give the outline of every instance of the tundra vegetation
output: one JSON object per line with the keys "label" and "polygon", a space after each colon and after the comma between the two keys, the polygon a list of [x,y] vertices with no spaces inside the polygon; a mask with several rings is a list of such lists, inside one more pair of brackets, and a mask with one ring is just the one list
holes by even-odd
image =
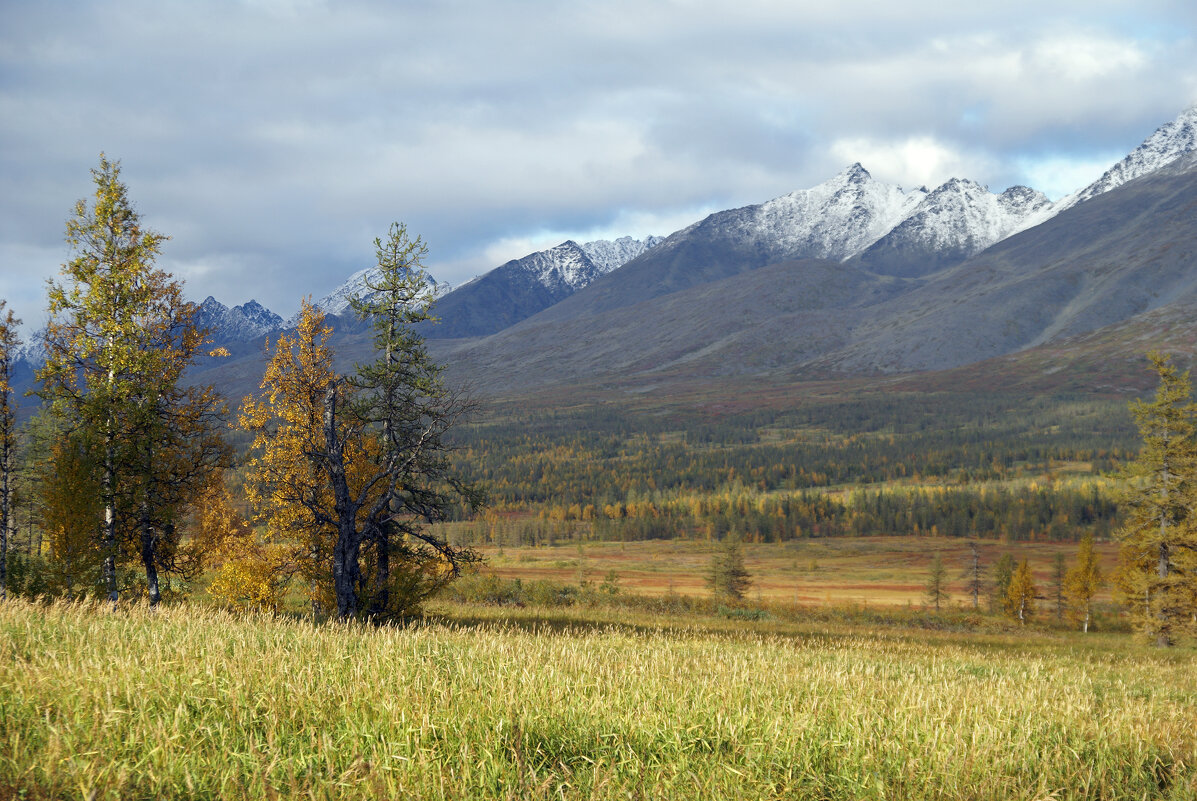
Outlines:
{"label": "tundra vegetation", "polygon": [[413,328],[432,316],[422,243],[398,223],[374,243],[378,270],[354,309],[372,333],[374,360],[341,371],[324,314],[305,302],[295,328],[269,341],[260,391],[232,408],[213,387],[187,384],[186,371],[200,356],[221,357],[176,280],[153,264],[167,238],[142,226],[115,164],[101,156],[92,200],[79,202],[66,226],[70,258],[49,288],[46,360],[36,379],[42,406],[18,426],[13,381],[19,323],[9,309],[0,323],[0,795],[16,797],[599,798],[1191,798],[1197,795],[1197,686],[1192,647],[1197,605],[1197,435],[1189,376],[1155,354],[1156,397],[1131,404],[1094,397],[857,393],[723,400],[491,406],[482,414],[449,385]]}

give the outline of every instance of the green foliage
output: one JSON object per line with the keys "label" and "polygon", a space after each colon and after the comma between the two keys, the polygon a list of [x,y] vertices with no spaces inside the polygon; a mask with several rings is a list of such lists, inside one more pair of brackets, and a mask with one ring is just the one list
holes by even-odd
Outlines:
{"label": "green foliage", "polygon": [[16,350],[20,342],[16,332],[20,322],[14,315],[11,309],[5,310],[6,301],[0,298],[0,601],[7,597],[8,586],[7,577],[10,535],[15,521],[14,495],[15,491],[16,427],[15,400],[11,384]]}
{"label": "green foliage", "polygon": [[[911,397],[882,403],[874,400],[781,412],[731,414],[716,424],[694,411],[655,415],[597,407],[579,411],[494,410],[486,422],[464,427],[453,435],[460,446],[456,458],[463,475],[486,485],[497,508],[534,511],[551,521],[595,520],[594,535],[601,539],[638,540],[692,535],[721,538],[733,529],[750,541],[780,541],[803,537],[936,533],[947,536],[1074,541],[1089,529],[1104,538],[1117,526],[1117,508],[1097,473],[1125,456],[1122,411],[1108,404],[1045,401],[1028,409],[995,408],[993,401]],[[1063,461],[1084,472],[1075,480],[1029,480],[1053,471]],[[913,482],[924,487],[870,487],[874,482]],[[847,495],[828,495],[826,487],[856,485]],[[1002,485],[975,483],[981,479],[1006,482]]]}
{"label": "green foliage", "polygon": [[[118,577],[125,561],[141,561],[151,602],[160,598],[158,570],[185,575],[195,567],[182,558],[181,529],[190,507],[213,474],[227,465],[229,454],[221,438],[223,402],[210,388],[179,386],[183,375],[207,337],[194,323],[197,307],[183,300],[181,286],[153,264],[166,237],[143,228],[120,176],[120,166],[101,155],[99,169],[93,169],[94,201],[79,200],[65,230],[71,258],[61,269],[61,282],[48,283],[49,315],[44,341],[48,358],[38,374],[41,396],[60,421],[69,441],[56,454],[72,461],[69,473],[80,481],[75,490],[45,496],[44,501],[86,506],[90,501],[79,496],[85,486],[99,509],[93,526],[80,521],[76,531],[60,532],[62,542],[82,546],[82,538],[95,537],[107,597],[115,602],[121,589]],[[59,518],[70,516],[70,510],[58,509]]]}
{"label": "green foliage", "polygon": [[1083,631],[1087,633],[1091,625],[1093,600],[1103,583],[1104,578],[1094,550],[1092,536],[1087,536],[1081,542],[1078,549],[1076,564],[1067,573],[1064,580],[1064,596],[1070,619],[1081,626]]}
{"label": "green foliage", "polygon": [[950,595],[947,589],[947,572],[940,553],[936,552],[933,557],[926,589],[927,601],[934,606],[936,612],[940,612],[941,604],[950,599]]}
{"label": "green foliage", "polygon": [[993,567],[991,585],[992,589],[991,600],[991,609],[1005,608],[1009,591],[1016,567],[1015,557],[1008,553],[1003,553]]}
{"label": "green foliage", "polygon": [[706,582],[716,596],[735,601],[742,600],[751,585],[751,577],[745,566],[743,556],[738,539],[728,537],[712,557],[707,576]]}

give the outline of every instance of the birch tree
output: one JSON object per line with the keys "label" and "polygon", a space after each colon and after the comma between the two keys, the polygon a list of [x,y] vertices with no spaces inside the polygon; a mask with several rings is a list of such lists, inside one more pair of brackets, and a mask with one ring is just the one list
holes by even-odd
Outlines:
{"label": "birch tree", "polygon": [[1092,616],[1092,602],[1103,581],[1102,573],[1094,548],[1092,534],[1086,534],[1078,547],[1077,560],[1073,567],[1069,569],[1064,581],[1064,592],[1066,605],[1070,619],[1081,626],[1083,632],[1087,633],[1090,627]]}

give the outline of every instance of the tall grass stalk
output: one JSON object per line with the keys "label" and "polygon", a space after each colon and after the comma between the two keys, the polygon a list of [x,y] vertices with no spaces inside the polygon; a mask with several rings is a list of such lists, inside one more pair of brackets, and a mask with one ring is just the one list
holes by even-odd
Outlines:
{"label": "tall grass stalk", "polygon": [[119,610],[64,604],[38,606],[18,601],[0,604],[0,797],[51,798],[422,798],[989,799],[1194,798],[1197,794],[1197,677],[1191,653],[1157,654],[1123,642],[1110,652],[1046,638],[1018,646],[847,633],[792,637],[700,631],[646,631],[629,628],[429,624],[400,629],[330,626],[185,608]]}

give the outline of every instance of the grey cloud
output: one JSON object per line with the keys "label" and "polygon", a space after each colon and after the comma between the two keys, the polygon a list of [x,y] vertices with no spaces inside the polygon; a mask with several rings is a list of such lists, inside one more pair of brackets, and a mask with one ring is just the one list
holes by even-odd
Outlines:
{"label": "grey cloud", "polygon": [[[8,4],[0,40],[0,249],[13,263],[0,265],[0,296],[31,296],[23,275],[37,272],[25,261],[60,248],[62,225],[74,201],[89,191],[88,172],[101,149],[122,160],[132,195],[150,224],[173,236],[163,260],[188,278],[192,294],[238,304],[253,296],[286,315],[302,293],[326,291],[371,257],[370,240],[396,218],[423,234],[452,282],[491,266],[482,257],[490,243],[539,231],[588,231],[630,211],[667,215],[686,209],[755,202],[824,180],[845,166],[831,158],[831,142],[854,137],[886,142],[926,136],[978,159],[978,181],[1015,183],[1028,156],[1122,152],[1197,97],[1197,70],[1191,57],[1197,12],[1184,2],[964,4],[945,10],[940,3],[642,2],[496,4],[487,2],[200,3],[127,2]],[[1101,74],[1066,76],[1060,60],[1091,44],[1099,73],[1103,50],[1139,54]]]}

